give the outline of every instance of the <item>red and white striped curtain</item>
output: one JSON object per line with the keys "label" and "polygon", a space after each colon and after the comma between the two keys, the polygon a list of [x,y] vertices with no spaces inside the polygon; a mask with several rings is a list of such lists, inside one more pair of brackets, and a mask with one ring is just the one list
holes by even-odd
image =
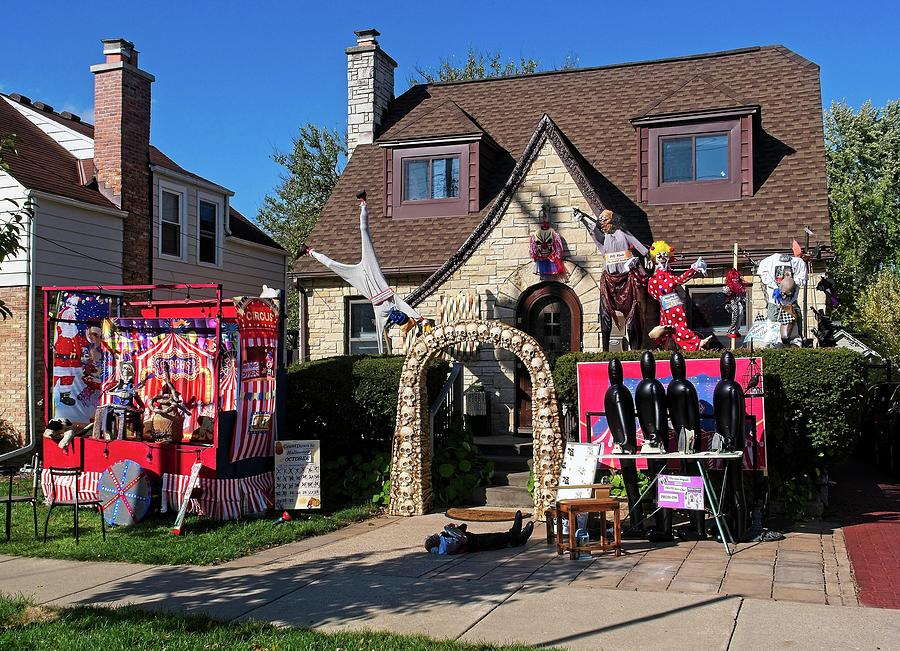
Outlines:
{"label": "red and white striped curtain", "polygon": [[[187,512],[220,520],[237,519],[243,515],[262,512],[273,506],[274,475],[272,471],[249,477],[236,479],[221,479],[199,478],[200,496],[190,500]],[[163,513],[170,509],[178,511],[189,480],[189,475],[163,473],[162,479],[161,508]]]}

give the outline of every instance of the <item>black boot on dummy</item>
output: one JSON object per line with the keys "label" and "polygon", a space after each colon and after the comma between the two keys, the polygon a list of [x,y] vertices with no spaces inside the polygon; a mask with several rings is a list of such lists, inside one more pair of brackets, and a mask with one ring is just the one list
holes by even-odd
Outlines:
{"label": "black boot on dummy", "polygon": [[534,523],[533,521],[529,521],[524,527],[521,532],[518,539],[516,546],[520,546],[525,545],[528,540],[533,533]]}
{"label": "black boot on dummy", "polygon": [[[623,372],[620,360],[613,358],[608,365],[608,373],[610,384],[605,396],[604,405],[608,426],[617,447],[626,454],[634,454],[636,450],[636,440],[635,407],[631,393],[623,383]],[[631,529],[639,530],[643,521],[643,516],[638,506],[639,492],[636,464],[635,459],[621,459],[620,464],[629,508]]]}
{"label": "black boot on dummy", "polygon": [[523,518],[521,510],[517,510],[514,519],[514,524],[509,530],[510,539],[513,541],[517,540],[521,534],[522,530],[522,526]]}
{"label": "black boot on dummy", "polygon": [[[720,361],[721,378],[714,389],[713,400],[716,428],[716,432],[723,438],[725,451],[743,451],[745,444],[746,420],[745,393],[740,384],[735,381],[736,362],[732,353],[727,351],[722,354]],[[728,480],[725,494],[721,499],[727,515],[730,529],[736,541],[745,540],[747,532],[747,510],[743,487],[742,466],[742,459],[728,460]]]}
{"label": "black boot on dummy", "polygon": [[[667,389],[667,400],[669,412],[675,432],[687,443],[683,452],[690,453],[700,452],[700,438],[701,438],[699,401],[696,389],[691,382],[686,379],[686,364],[683,355],[677,351],[672,354],[670,361],[670,366],[673,378]],[[691,511],[691,518],[697,538],[706,539],[705,511]],[[689,475],[699,475],[696,462],[688,462],[684,464]]]}

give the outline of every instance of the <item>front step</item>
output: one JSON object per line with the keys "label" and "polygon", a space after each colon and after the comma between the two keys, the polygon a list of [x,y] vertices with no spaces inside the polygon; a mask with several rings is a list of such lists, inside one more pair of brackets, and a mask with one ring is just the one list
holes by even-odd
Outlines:
{"label": "front step", "polygon": [[531,509],[533,506],[533,501],[526,488],[517,486],[492,486],[476,488],[473,492],[473,501],[477,504],[482,504],[486,506],[524,509]]}
{"label": "front step", "polygon": [[512,486],[522,488],[526,488],[530,477],[530,471],[521,471],[495,470],[492,479],[493,486]]}
{"label": "front step", "polygon": [[480,453],[487,455],[501,455],[531,457],[533,453],[533,440],[530,438],[525,438],[508,435],[495,435],[497,436],[474,437],[474,443],[478,448]]}

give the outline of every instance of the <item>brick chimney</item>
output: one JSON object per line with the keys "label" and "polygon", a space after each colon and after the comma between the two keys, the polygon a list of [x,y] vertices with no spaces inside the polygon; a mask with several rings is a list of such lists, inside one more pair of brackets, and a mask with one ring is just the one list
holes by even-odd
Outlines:
{"label": "brick chimney", "polygon": [[349,158],[358,144],[371,144],[390,103],[394,98],[394,71],[397,66],[396,62],[381,49],[376,39],[380,34],[376,29],[366,29],[355,32],[357,39],[357,45],[346,49],[348,60],[348,119],[347,140]]}
{"label": "brick chimney", "polygon": [[123,210],[129,213],[125,223],[123,246],[123,282],[127,284],[142,284],[151,282],[152,201],[149,163],[150,139],[151,85],[155,77],[138,68],[138,53],[131,42],[123,39],[102,40],[105,62],[89,68],[95,77],[94,112],[94,163],[97,179],[105,193]]}

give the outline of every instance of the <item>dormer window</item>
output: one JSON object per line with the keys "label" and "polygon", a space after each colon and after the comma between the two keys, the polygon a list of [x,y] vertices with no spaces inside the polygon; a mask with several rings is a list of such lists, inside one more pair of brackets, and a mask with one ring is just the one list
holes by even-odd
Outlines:
{"label": "dormer window", "polygon": [[457,199],[459,195],[459,156],[419,158],[409,158],[403,159],[403,202],[450,199]]}
{"label": "dormer window", "polygon": [[737,200],[753,194],[753,115],[755,107],[711,114],[641,118],[632,121],[638,131],[639,200],[650,205]]}
{"label": "dormer window", "polygon": [[386,199],[385,214],[389,217],[442,217],[463,215],[477,209],[478,189],[478,143],[461,143],[441,146],[405,146],[386,149],[385,164]]}

